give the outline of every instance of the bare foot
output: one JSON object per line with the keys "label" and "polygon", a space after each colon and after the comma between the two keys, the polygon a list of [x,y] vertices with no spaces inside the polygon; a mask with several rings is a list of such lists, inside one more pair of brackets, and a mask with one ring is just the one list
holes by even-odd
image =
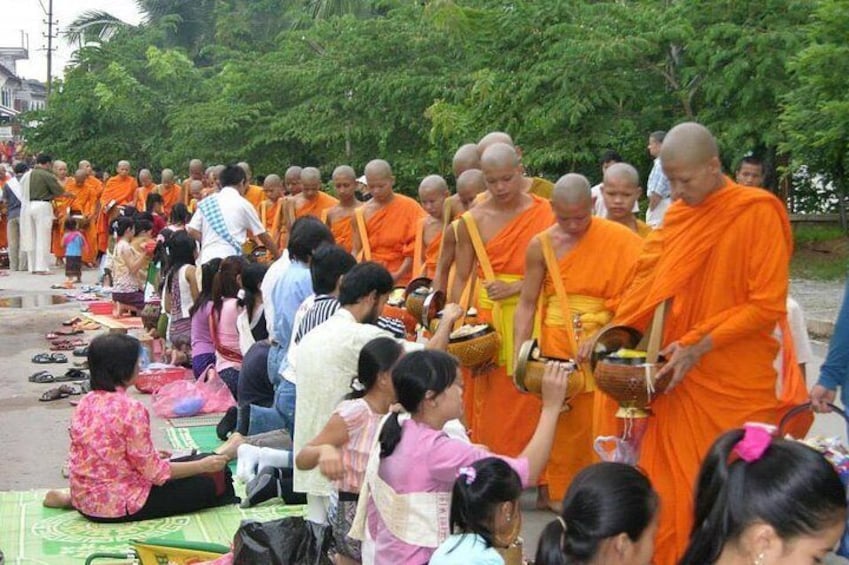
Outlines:
{"label": "bare foot", "polygon": [[538,488],[537,500],[535,505],[537,510],[546,510],[550,508],[550,502],[548,487],[547,485],[540,485]]}
{"label": "bare foot", "polygon": [[42,506],[50,508],[72,509],[73,507],[71,502],[71,498],[69,490],[61,490],[49,490],[45,495]]}
{"label": "bare foot", "polygon": [[244,436],[237,432],[233,432],[224,443],[214,450],[215,453],[226,456],[230,460],[236,458],[238,447],[246,441]]}
{"label": "bare foot", "polygon": [[554,501],[550,501],[547,507],[547,509],[556,514],[559,515],[562,513],[562,502]]}

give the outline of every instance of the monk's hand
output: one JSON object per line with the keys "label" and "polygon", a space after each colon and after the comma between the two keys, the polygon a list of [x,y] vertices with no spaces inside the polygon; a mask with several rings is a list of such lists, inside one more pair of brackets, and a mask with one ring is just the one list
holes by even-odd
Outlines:
{"label": "monk's hand", "polygon": [[341,480],[344,476],[345,470],[341,455],[337,447],[327,444],[321,446],[318,463],[320,472],[329,480]]}
{"label": "monk's hand", "polygon": [[482,284],[486,290],[489,300],[502,300],[518,294],[521,292],[522,281],[509,282],[498,280],[492,281],[483,281]]}
{"label": "monk's hand", "polygon": [[546,363],[541,385],[541,393],[543,405],[543,409],[554,409],[559,412],[565,400],[568,387],[569,376],[572,371],[569,365],[565,363],[554,361],[550,361]]}
{"label": "monk's hand", "polygon": [[660,352],[660,355],[664,357],[668,360],[658,373],[656,378],[659,380],[668,374],[672,373],[671,379],[667,387],[665,392],[668,393],[683,380],[687,373],[697,364],[701,357],[712,348],[712,341],[708,335],[697,343],[691,346],[685,346],[676,341],[672,343]]}
{"label": "monk's hand", "polygon": [[814,411],[820,413],[826,413],[831,411],[831,407],[828,405],[834,403],[836,396],[836,391],[827,388],[821,385],[817,384],[810,390],[810,402]]}

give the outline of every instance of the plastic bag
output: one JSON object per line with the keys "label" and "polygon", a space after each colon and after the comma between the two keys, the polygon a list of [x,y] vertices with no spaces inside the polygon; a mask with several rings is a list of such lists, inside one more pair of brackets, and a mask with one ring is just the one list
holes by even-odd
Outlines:
{"label": "plastic bag", "polygon": [[259,522],[250,520],[242,522],[234,537],[234,565],[251,565],[259,563],[266,565],[332,565],[329,555],[333,547],[331,527],[311,523],[299,517],[292,517],[265,522]]}
{"label": "plastic bag", "polygon": [[[199,407],[198,413],[209,413],[224,412],[236,404],[234,399],[228,388],[215,371],[213,367],[209,367],[207,371],[196,381],[183,380],[167,384],[158,389],[153,396],[152,404],[154,412],[159,416],[165,418],[172,418],[180,416],[179,412],[188,405],[195,406],[195,401]],[[183,412],[182,416],[189,415]],[[179,406],[180,410],[176,410]]]}

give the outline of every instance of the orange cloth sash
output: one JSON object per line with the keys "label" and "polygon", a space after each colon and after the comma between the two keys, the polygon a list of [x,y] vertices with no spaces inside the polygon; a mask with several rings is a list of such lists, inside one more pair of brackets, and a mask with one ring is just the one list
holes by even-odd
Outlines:
{"label": "orange cloth sash", "polygon": [[[380,263],[392,273],[397,271],[408,256],[412,259],[417,220],[426,214],[417,201],[396,192],[389,203],[373,213],[369,218],[365,219],[363,207],[357,209],[356,214],[358,230],[364,259]],[[398,286],[405,286],[411,278],[409,272],[396,282]]]}

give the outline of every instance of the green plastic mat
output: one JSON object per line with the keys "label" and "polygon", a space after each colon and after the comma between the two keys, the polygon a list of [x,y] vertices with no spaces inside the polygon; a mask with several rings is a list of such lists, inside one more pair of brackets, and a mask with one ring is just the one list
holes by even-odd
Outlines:
{"label": "green plastic mat", "polygon": [[223,443],[217,438],[215,426],[197,426],[195,427],[167,427],[166,432],[167,438],[172,447],[176,450],[196,449],[200,452],[211,452]]}
{"label": "green plastic mat", "polygon": [[303,516],[304,507],[267,504],[246,510],[234,505],[212,509],[192,514],[126,524],[96,524],[88,521],[74,511],[43,508],[41,502],[46,490],[0,492],[0,548],[5,554],[6,563],[61,565],[81,564],[89,554],[97,552],[122,552],[129,548],[128,540],[156,538],[180,542],[184,541],[203,542],[230,545],[240,522],[245,519],[264,521],[290,516]]}
{"label": "green plastic mat", "polygon": [[169,418],[168,423],[172,426],[178,428],[187,427],[212,426],[217,426],[225,414],[224,412],[215,412],[217,413],[204,414],[195,416],[176,418]]}

